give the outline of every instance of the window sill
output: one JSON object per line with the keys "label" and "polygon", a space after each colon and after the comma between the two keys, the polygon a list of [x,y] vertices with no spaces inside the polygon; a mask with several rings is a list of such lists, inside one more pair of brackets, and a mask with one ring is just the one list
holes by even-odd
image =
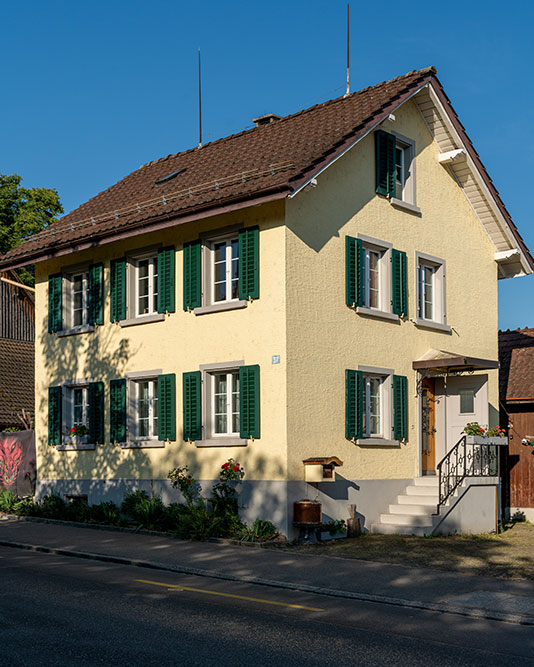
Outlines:
{"label": "window sill", "polygon": [[62,330],[55,333],[59,337],[64,337],[73,335],[86,333],[93,332],[96,328],[92,325],[82,325],[66,330]]}
{"label": "window sill", "polygon": [[57,445],[56,448],[57,451],[86,450],[94,450],[96,446],[94,443],[64,443],[66,444]]}
{"label": "window sill", "polygon": [[451,326],[441,323],[417,318],[413,321],[416,326],[423,328],[449,333],[453,332]]}
{"label": "window sill", "polygon": [[139,325],[153,322],[162,321],[165,319],[165,314],[161,313],[154,313],[140,316],[133,318],[119,321],[119,326],[124,327]]}
{"label": "window sill", "polygon": [[196,315],[201,315],[215,312],[219,312],[231,310],[244,308],[248,306],[248,301],[244,300],[240,300],[238,301],[231,301],[219,303],[203,306],[193,309],[193,313]]}
{"label": "window sill", "polygon": [[119,443],[122,449],[128,449],[151,448],[161,448],[165,447],[165,441],[148,439],[146,440],[137,440]]}
{"label": "window sill", "polygon": [[355,311],[357,314],[371,317],[379,319],[383,319],[393,321],[400,321],[399,315],[392,313],[387,312],[366,307],[356,307]]}
{"label": "window sill", "polygon": [[411,203],[395,198],[391,198],[389,201],[392,206],[417,214],[421,215],[421,209],[417,206]]}
{"label": "window sill", "polygon": [[373,437],[367,438],[356,439],[356,444],[362,446],[376,446],[399,447],[401,443],[397,440],[391,440],[383,438]]}
{"label": "window sill", "polygon": [[248,442],[246,439],[234,438],[229,438],[225,439],[221,438],[212,438],[203,440],[195,441],[195,447],[243,447],[247,446]]}

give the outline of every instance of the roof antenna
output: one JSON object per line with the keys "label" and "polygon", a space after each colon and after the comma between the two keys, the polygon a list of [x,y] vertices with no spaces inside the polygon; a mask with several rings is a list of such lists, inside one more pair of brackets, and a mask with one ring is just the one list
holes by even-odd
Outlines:
{"label": "roof antenna", "polygon": [[201,95],[201,63],[200,46],[198,49],[198,85],[199,107],[199,141],[198,148],[202,148],[202,118]]}
{"label": "roof antenna", "polygon": [[347,73],[346,90],[345,97],[349,95],[350,93],[350,88],[349,65],[349,3],[347,3]]}

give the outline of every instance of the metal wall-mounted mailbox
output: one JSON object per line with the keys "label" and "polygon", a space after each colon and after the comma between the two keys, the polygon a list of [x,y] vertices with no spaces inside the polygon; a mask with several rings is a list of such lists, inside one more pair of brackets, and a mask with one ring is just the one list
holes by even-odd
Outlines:
{"label": "metal wall-mounted mailbox", "polygon": [[306,482],[334,482],[336,477],[335,472],[335,468],[344,464],[338,457],[314,457],[303,460],[304,465],[305,479]]}

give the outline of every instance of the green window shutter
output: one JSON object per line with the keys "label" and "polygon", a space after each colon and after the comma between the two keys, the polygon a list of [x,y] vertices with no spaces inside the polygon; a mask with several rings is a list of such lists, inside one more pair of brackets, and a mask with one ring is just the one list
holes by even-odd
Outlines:
{"label": "green window shutter", "polygon": [[48,282],[48,329],[49,333],[53,333],[62,330],[62,278],[61,274],[50,275]]}
{"label": "green window shutter", "polygon": [[238,293],[239,299],[246,300],[250,298],[255,299],[259,298],[259,229],[255,227],[240,230],[238,237]]}
{"label": "green window shutter", "polygon": [[100,381],[89,384],[88,389],[89,417],[89,442],[97,444],[104,444],[104,383]]}
{"label": "green window shutter", "polygon": [[88,322],[92,325],[103,325],[103,264],[97,264],[90,267],[89,271],[88,300]]}
{"label": "green window shutter", "polygon": [[183,374],[183,439],[186,441],[202,440],[201,390],[201,374],[199,370],[194,372],[188,372]]}
{"label": "green window shutter", "polygon": [[62,440],[61,436],[62,416],[62,386],[53,386],[49,388],[48,413],[48,441],[50,445],[60,445]]}
{"label": "green window shutter", "polygon": [[260,439],[260,404],[259,365],[251,365],[239,367],[239,390],[240,412],[240,437],[244,439],[253,438]]}
{"label": "green window shutter", "polygon": [[126,442],[126,379],[118,379],[110,381],[110,442]]}
{"label": "green window shutter", "polygon": [[158,313],[175,312],[175,247],[168,247],[158,251]]}
{"label": "green window shutter", "polygon": [[393,406],[394,410],[393,419],[393,438],[396,440],[406,440],[408,436],[408,396],[407,377],[394,375],[393,378]]}
{"label": "green window shutter", "polygon": [[199,240],[184,244],[183,253],[183,309],[186,311],[202,306],[202,278],[201,255],[201,244]]}
{"label": "green window shutter", "polygon": [[350,307],[359,306],[363,306],[363,261],[362,240],[347,236],[346,239],[346,305]]}
{"label": "green window shutter", "polygon": [[123,257],[122,259],[112,260],[111,264],[110,287],[110,317],[112,323],[126,319],[126,261]]}
{"label": "green window shutter", "polygon": [[166,374],[158,376],[158,436],[159,440],[167,440],[176,441],[176,378],[175,374]]}
{"label": "green window shutter", "polygon": [[376,162],[376,193],[394,198],[396,189],[396,140],[395,136],[382,130],[377,130],[375,134]]}
{"label": "green window shutter", "polygon": [[394,249],[392,251],[392,307],[393,313],[407,317],[408,313],[407,280],[407,257],[405,252]]}
{"label": "green window shutter", "polygon": [[345,437],[348,439],[354,439],[361,438],[363,434],[364,395],[363,388],[363,372],[347,369],[345,372],[346,378],[345,396],[346,412]]}

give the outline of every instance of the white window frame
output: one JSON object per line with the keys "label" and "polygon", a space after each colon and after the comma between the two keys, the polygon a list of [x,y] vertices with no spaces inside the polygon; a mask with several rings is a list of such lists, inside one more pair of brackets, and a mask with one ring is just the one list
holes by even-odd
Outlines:
{"label": "white window frame", "polygon": [[74,405],[73,394],[75,389],[84,389],[85,426],[89,427],[89,397],[88,393],[89,384],[94,380],[91,378],[82,378],[63,382],[61,395],[62,405],[62,418],[61,431],[62,433],[61,444],[55,447],[59,450],[84,449],[95,449],[95,443],[89,443],[89,434],[82,436],[74,436],[70,435],[70,430],[74,425]]}
{"label": "white window frame", "polygon": [[[394,371],[393,369],[359,365],[357,369],[363,373],[364,395],[364,403],[366,432],[363,437],[357,440],[355,444],[366,445],[399,446],[399,442],[393,439],[393,379]],[[368,380],[372,378],[378,378],[381,380],[380,389],[380,426],[381,434],[373,434],[368,431],[370,420],[370,408],[368,386]]]}
{"label": "white window frame", "polygon": [[[396,151],[400,149],[402,152],[402,188],[401,197],[393,197],[389,200],[392,205],[410,210],[410,211],[420,213],[420,209],[416,206],[416,162],[415,158],[416,154],[415,145],[415,141],[410,138],[395,132],[392,132],[396,139]],[[396,176],[397,172],[397,155],[395,151],[395,182],[397,182]]]}
{"label": "white window frame", "polygon": [[[135,318],[140,318],[157,314],[157,266],[158,258],[157,253],[151,253],[131,259],[131,263],[133,276],[133,292],[132,296],[133,304],[133,312]],[[148,262],[148,276],[146,277],[148,288],[148,309],[144,312],[140,312],[139,308],[140,292],[139,288],[140,284],[140,266],[141,262]],[[154,308],[154,298],[156,298],[156,305]],[[156,285],[154,288],[154,279],[156,279]]]}
{"label": "white window frame", "polygon": [[380,254],[378,266],[379,276],[379,307],[375,308],[367,305],[361,306],[356,308],[356,312],[363,315],[371,316],[395,321],[399,321],[399,316],[392,312],[392,281],[391,258],[392,244],[378,239],[361,234],[357,234],[357,238],[362,241],[362,245],[364,257],[364,282],[363,286],[364,298],[364,303],[369,303],[368,294],[369,289],[368,284],[368,252],[372,251]]}
{"label": "white window frame", "polygon": [[126,442],[121,444],[121,448],[164,447],[166,443],[153,433],[153,424],[154,410],[157,410],[157,384],[154,389],[156,393],[150,397],[149,412],[149,434],[146,436],[139,435],[139,386],[141,382],[157,382],[163,370],[159,369],[157,370],[126,373],[126,404],[127,408],[126,431]]}
{"label": "white window frame", "polygon": [[[202,247],[201,253],[202,273],[202,306],[193,310],[196,315],[248,307],[248,301],[237,298],[227,298],[231,291],[231,263],[226,269],[226,284],[227,296],[226,300],[215,301],[215,275],[214,271],[215,251],[215,246],[220,243],[227,243],[226,256],[226,263],[231,255],[231,241],[238,241],[239,231],[244,226],[240,225],[233,225],[219,230],[201,235]],[[239,290],[239,277],[237,283]]]}
{"label": "white window frame", "polygon": [[[157,265],[158,251],[162,244],[153,245],[127,254],[126,259],[126,319],[119,322],[120,327],[126,327],[150,322],[161,321],[165,319],[165,313],[157,313],[157,306],[153,310],[153,298],[155,293],[149,277],[149,302],[150,310],[146,313],[139,313],[138,307],[139,297],[139,261],[155,259]],[[150,264],[149,265],[149,276],[151,275]]]}
{"label": "white window frame", "polygon": [[[220,446],[247,446],[247,439],[240,439],[239,432],[225,434],[215,433],[214,396],[214,392],[215,376],[222,374],[232,374],[238,372],[240,367],[244,365],[244,361],[239,361],[225,362],[201,365],[200,367],[202,382],[202,413],[203,435],[202,440],[194,442],[197,447]],[[227,384],[227,396],[231,399],[231,393]]]}
{"label": "white window frame", "polygon": [[[443,331],[450,332],[451,328],[447,323],[446,300],[446,263],[443,259],[424,253],[416,251],[415,258],[416,311],[415,324],[419,326]],[[428,267],[433,269],[433,306],[432,318],[427,318],[423,316],[422,299],[423,299],[421,267]]]}
{"label": "white window frame", "polygon": [[[89,303],[89,273],[91,265],[87,263],[66,267],[62,271],[62,330],[56,333],[59,337],[73,334],[86,332],[94,330],[94,327],[88,323],[89,313],[88,309]],[[82,320],[82,324],[74,325],[74,278],[81,275],[83,283],[82,298],[82,305],[83,309]]]}

